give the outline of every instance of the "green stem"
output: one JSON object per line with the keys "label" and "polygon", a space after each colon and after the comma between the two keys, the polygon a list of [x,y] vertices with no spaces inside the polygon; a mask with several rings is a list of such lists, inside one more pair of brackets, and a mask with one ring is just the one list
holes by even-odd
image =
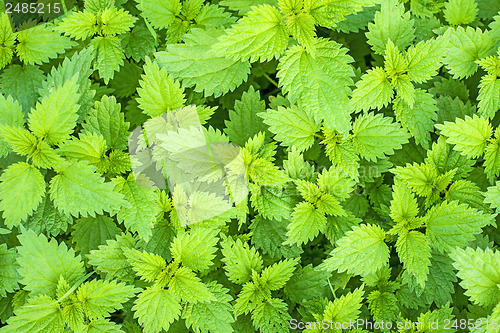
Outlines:
{"label": "green stem", "polygon": [[279,88],[278,83],[274,80],[266,73],[264,71],[264,74],[263,74],[266,79],[272,84],[276,87]]}

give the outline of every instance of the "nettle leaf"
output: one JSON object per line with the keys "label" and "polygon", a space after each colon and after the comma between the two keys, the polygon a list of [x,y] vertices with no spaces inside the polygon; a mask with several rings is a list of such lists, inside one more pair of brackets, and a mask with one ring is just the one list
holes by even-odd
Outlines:
{"label": "nettle leaf", "polygon": [[160,212],[156,202],[157,196],[154,190],[141,187],[135,181],[133,174],[130,174],[127,179],[120,177],[113,179],[112,184],[115,185],[114,191],[122,194],[124,199],[128,202],[128,206],[124,206],[118,211],[117,216],[118,221],[123,222],[128,229],[133,232],[137,232],[140,237],[147,241],[151,238],[153,226],[156,219],[156,215]]}
{"label": "nettle leaf", "polygon": [[45,294],[50,296],[54,296],[61,275],[70,286],[76,283],[85,273],[82,260],[81,262],[80,256],[75,256],[74,250],[67,247],[64,242],[59,243],[54,239],[49,240],[42,234],[37,236],[33,231],[28,230],[17,236],[21,245],[18,249],[19,256],[17,260],[20,266],[18,271],[22,278],[20,282],[26,285],[25,289],[31,291],[33,295]]}
{"label": "nettle leaf", "polygon": [[161,28],[167,28],[174,22],[175,16],[180,14],[181,6],[180,1],[176,0],[170,0],[166,1],[158,0],[140,0],[142,1],[137,1],[138,7],[143,13],[145,17],[149,20],[154,27]]}
{"label": "nettle leaf", "polygon": [[495,186],[488,187],[487,191],[485,194],[485,198],[484,202],[490,204],[492,208],[496,209],[498,212],[500,209],[500,183],[498,180],[495,185]]}
{"label": "nettle leaf", "polygon": [[444,62],[448,69],[455,79],[467,78],[476,72],[479,66],[477,60],[481,59],[491,54],[493,50],[494,44],[489,31],[484,32],[479,28],[475,29],[469,26],[465,29],[459,25],[457,28],[449,28],[446,32],[444,36],[448,41],[448,45],[445,54]]}
{"label": "nettle leaf", "polygon": [[213,265],[213,259],[215,258],[216,246],[218,242],[218,230],[201,227],[191,228],[189,233],[179,233],[173,241],[171,245],[171,249],[172,257],[180,262],[185,266],[197,272],[203,272]]}
{"label": "nettle leaf", "polygon": [[57,332],[65,330],[65,321],[59,303],[46,295],[39,295],[28,300],[27,304],[16,311],[16,315],[9,318],[7,322],[8,325],[2,328],[2,333],[6,332],[10,333],[27,332],[40,333],[50,331]]}
{"label": "nettle leaf", "polygon": [[394,103],[394,107],[396,118],[411,135],[415,138],[415,142],[421,145],[425,148],[429,148],[430,132],[432,132],[434,125],[438,118],[437,113],[438,109],[436,100],[432,96],[432,95],[420,89],[415,89],[415,102],[412,107],[406,103],[403,99],[397,97]]}
{"label": "nettle leaf", "polygon": [[444,201],[441,205],[437,205],[431,208],[427,213],[425,217],[426,223],[426,233],[433,247],[441,251],[445,251],[457,246],[465,246],[470,241],[474,239],[474,235],[479,234],[482,228],[486,226],[494,223],[494,215],[487,214],[470,207],[465,204],[459,204],[457,201],[449,202]]}
{"label": "nettle leaf", "polygon": [[86,316],[91,319],[96,319],[106,317],[111,313],[122,308],[122,303],[124,303],[134,296],[137,291],[137,289],[132,286],[122,283],[118,283],[114,281],[107,281],[93,280],[80,285],[76,293],[77,299],[81,303]]}
{"label": "nettle leaf", "polygon": [[92,39],[91,44],[94,48],[95,59],[94,62],[94,69],[98,70],[100,76],[107,85],[114,76],[115,72],[119,70],[120,66],[123,66],[125,56],[122,48],[120,39],[116,36],[99,36]]}
{"label": "nettle leaf", "polygon": [[101,175],[95,172],[96,167],[89,165],[85,162],[65,162],[56,168],[57,175],[52,178],[50,182],[50,196],[56,207],[67,215],[77,216],[95,216],[96,213],[101,214],[105,211],[112,212],[127,204],[124,201],[124,196],[114,190],[114,185],[110,183],[105,183]]}
{"label": "nettle leaf", "polygon": [[24,220],[35,211],[41,202],[45,193],[46,184],[42,175],[38,169],[24,162],[19,162],[10,166],[4,171],[0,177],[0,208],[3,212],[2,216],[5,220],[5,224],[10,228],[17,225]]}
{"label": "nettle leaf", "polygon": [[105,245],[99,246],[99,250],[91,250],[88,256],[90,264],[97,267],[99,271],[104,272],[108,277],[112,276],[125,281],[133,281],[135,275],[132,267],[126,257],[122,248],[134,248],[137,242],[129,233],[123,233],[116,236],[116,240],[107,240]]}
{"label": "nettle leaf", "polygon": [[363,74],[360,80],[356,83],[356,87],[353,92],[350,102],[353,108],[357,111],[367,111],[373,108],[378,109],[387,106],[394,96],[394,92],[389,77],[383,68],[379,67],[374,67]]}
{"label": "nettle leaf", "polygon": [[236,100],[234,104],[234,110],[229,110],[229,121],[225,121],[226,128],[223,130],[228,136],[231,142],[243,147],[248,140],[260,132],[265,130],[267,126],[264,123],[262,119],[258,115],[266,110],[265,102],[261,100],[260,93],[252,86],[250,86],[249,90],[243,93],[240,100]]}
{"label": "nettle leaf", "polygon": [[[91,250],[96,250],[100,245],[104,245],[107,240],[114,239],[121,231],[116,224],[113,219],[106,216],[97,216],[95,217],[87,217],[78,219],[73,226],[73,230],[72,234],[75,245],[75,250],[79,251],[83,254],[89,254]],[[50,207],[57,213],[52,204]],[[64,218],[64,215],[59,218]]]}
{"label": "nettle leaf", "polygon": [[297,243],[299,246],[311,240],[316,237],[326,224],[326,217],[324,213],[317,209],[310,203],[305,201],[298,204],[293,211],[291,221],[288,227],[286,244],[292,244]]}
{"label": "nettle leaf", "polygon": [[231,302],[233,298],[227,293],[230,291],[214,281],[207,284],[206,285],[211,294],[215,297],[216,300],[209,303],[197,302],[199,303],[188,303],[184,308],[182,314],[182,318],[186,320],[186,326],[194,330],[198,330],[204,333],[212,332],[217,333],[233,332],[233,328],[231,325],[235,320],[232,314],[232,310]]}
{"label": "nettle leaf", "polygon": [[337,270],[341,272],[347,271],[348,274],[356,274],[365,276],[376,271],[387,264],[389,259],[389,249],[384,241],[386,234],[379,226],[368,224],[364,224],[355,227],[337,242],[337,246],[332,252],[330,257],[326,259],[322,265],[329,270]]}
{"label": "nettle leaf", "polygon": [[388,155],[394,154],[394,150],[401,149],[402,145],[408,142],[408,136],[398,123],[393,123],[391,118],[385,117],[381,114],[367,113],[357,117],[353,125],[353,142],[357,151],[361,156],[370,161],[375,161]]}
{"label": "nettle leaf", "polygon": [[226,34],[221,36],[218,43],[214,44],[214,50],[222,56],[226,56],[235,60],[250,60],[250,62],[261,61],[267,61],[280,56],[283,52],[288,44],[289,38],[282,21],[282,16],[278,9],[269,5],[260,5],[252,7],[248,13],[242,18],[231,28],[226,31]]}
{"label": "nettle leaf", "polygon": [[248,61],[237,60],[233,60],[226,58],[226,54],[220,55],[211,50],[212,46],[217,43],[217,38],[224,35],[222,31],[214,29],[205,30],[194,28],[188,34],[183,37],[184,44],[168,44],[166,51],[160,51],[155,54],[157,60],[161,67],[166,68],[169,74],[175,79],[180,79],[185,87],[193,87],[196,92],[203,92],[205,96],[211,96],[218,97],[231,91],[241,85],[247,78],[250,71],[250,65]]}
{"label": "nettle leaf", "polygon": [[290,320],[292,319],[288,311],[288,306],[283,300],[276,298],[272,298],[258,304],[256,308],[252,313],[252,320],[256,328],[263,333],[284,333],[289,331]]}
{"label": "nettle leaf", "polygon": [[364,291],[363,286],[336,299],[332,302],[329,302],[324,311],[323,318],[329,322],[338,323],[342,323],[346,322],[355,321],[360,314],[360,310],[362,303]]}
{"label": "nettle leaf", "polygon": [[316,54],[314,58],[302,47],[297,45],[289,48],[279,62],[277,76],[279,80],[279,85],[287,96],[291,103],[295,102],[320,124],[322,120],[329,129],[334,129],[342,133],[346,133],[351,129],[350,118],[350,111],[348,100],[352,83],[353,70],[350,64],[353,60],[347,53],[347,49],[333,41],[321,38],[316,38],[315,43]]}
{"label": "nettle leaf", "polygon": [[445,3],[445,8],[443,12],[446,20],[450,25],[466,25],[474,21],[476,18],[478,11],[477,5],[475,1],[471,0],[452,0]]}
{"label": "nettle leaf", "polygon": [[443,124],[438,124],[434,126],[441,131],[441,134],[447,137],[446,143],[455,145],[454,149],[469,157],[474,158],[480,156],[484,153],[488,139],[490,139],[492,135],[492,128],[488,121],[481,117],[474,115],[473,117],[465,116],[465,120],[458,118],[455,123],[450,122],[446,122]]}
{"label": "nettle leaf", "polygon": [[80,97],[78,92],[77,75],[61,87],[52,92],[50,95],[44,97],[42,100],[30,114],[28,119],[29,129],[37,136],[44,139],[50,144],[58,144],[67,139],[72,132],[76,124],[78,117],[77,113],[80,106],[77,103]]}
{"label": "nettle leaf", "polygon": [[20,280],[20,276],[18,272],[19,265],[16,261],[18,256],[15,249],[8,249],[6,244],[1,244],[0,247],[0,287],[0,297],[7,297],[7,293],[11,293],[18,289],[19,289],[18,281]]}
{"label": "nettle leaf", "polygon": [[136,99],[144,113],[153,117],[159,116],[169,111],[177,109],[183,106],[185,102],[184,93],[184,89],[180,87],[179,83],[175,81],[168,73],[166,68],[159,68],[157,63],[147,58],[142,78],[139,82],[140,87],[136,88],[140,98]]}
{"label": "nettle leaf", "polygon": [[484,250],[479,248],[475,250],[469,247],[465,249],[456,248],[450,253],[450,257],[454,260],[453,266],[458,270],[457,276],[462,280],[460,284],[465,290],[465,294],[470,297],[473,302],[480,305],[491,306],[497,304],[500,298],[500,289],[497,287],[500,282],[500,254],[496,251],[489,249]]}
{"label": "nettle leaf", "polygon": [[141,252],[135,249],[129,248],[123,248],[123,252],[126,257],[128,261],[132,266],[134,270],[144,281],[149,282],[153,282],[157,280],[163,270],[167,267],[165,259],[164,259],[158,255],[145,252]]}
{"label": "nettle leaf", "polygon": [[121,105],[116,100],[115,96],[103,96],[100,101],[96,101],[93,108],[91,109],[82,126],[85,132],[89,132],[98,135],[102,135],[106,141],[107,148],[115,149],[119,150],[126,149],[128,145],[128,135],[129,123],[125,122],[123,113],[121,113]]}
{"label": "nettle leaf", "polygon": [[28,64],[39,64],[47,62],[51,59],[55,58],[66,50],[76,45],[76,43],[72,42],[69,38],[61,36],[59,33],[53,31],[52,27],[46,24],[40,24],[31,28],[22,30],[17,33],[17,37],[18,43],[16,47],[16,53],[22,61]]}
{"label": "nettle leaf", "polygon": [[176,270],[169,283],[169,290],[174,294],[181,298],[182,300],[190,303],[207,302],[215,301],[214,297],[205,284],[201,282],[200,278],[196,276],[194,272],[188,268],[184,267],[180,267],[180,268]]}
{"label": "nettle leaf", "polygon": [[90,323],[82,327],[82,333],[122,333],[121,326],[116,324],[112,322],[108,319],[96,319],[98,320],[93,320],[89,322]]}
{"label": "nettle leaf", "polygon": [[133,317],[138,318],[139,323],[144,327],[144,331],[150,333],[157,333],[163,330],[168,331],[171,325],[181,314],[181,306],[179,297],[174,294],[172,290],[167,290],[153,286],[154,287],[149,287],[139,294],[132,309],[135,313]]}
{"label": "nettle leaf", "polygon": [[405,269],[416,278],[420,286],[424,287],[429,271],[430,259],[429,261],[430,254],[430,244],[427,236],[417,231],[410,231],[409,233],[400,235],[396,243],[396,249]]}
{"label": "nettle leaf", "polygon": [[[405,54],[405,58],[408,66],[408,76],[412,82],[421,83],[430,80],[433,76],[437,75],[438,71],[442,64],[444,44],[444,40],[441,36],[436,39],[432,39],[425,41],[423,41],[409,47]],[[416,98],[417,102],[418,98]]]}
{"label": "nettle leaf", "polygon": [[414,28],[413,30],[414,21],[411,17],[409,12],[405,12],[404,5],[395,0],[383,1],[380,11],[375,14],[374,23],[369,23],[368,28],[369,30],[366,34],[368,45],[369,43],[376,54],[383,54],[386,48],[386,45],[389,39],[401,50],[405,49],[411,42],[414,38]]}
{"label": "nettle leaf", "polygon": [[264,123],[269,126],[269,131],[275,134],[275,139],[281,142],[286,146],[295,146],[300,152],[309,148],[314,144],[314,135],[320,128],[310,116],[302,109],[293,105],[289,108],[280,107],[276,110],[268,110],[264,113],[260,113],[259,116],[264,119]]}
{"label": "nettle leaf", "polygon": [[222,242],[222,249],[224,268],[230,281],[237,284],[243,285],[251,279],[253,270],[258,273],[262,270],[263,264],[263,260],[256,250],[252,247],[238,239],[235,241],[228,239]]}

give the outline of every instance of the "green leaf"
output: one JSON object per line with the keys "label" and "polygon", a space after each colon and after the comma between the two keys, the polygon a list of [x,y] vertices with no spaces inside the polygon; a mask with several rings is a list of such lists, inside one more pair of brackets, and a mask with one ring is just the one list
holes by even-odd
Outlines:
{"label": "green leaf", "polygon": [[263,302],[259,302],[252,314],[252,320],[256,328],[263,333],[284,333],[289,331],[291,316],[290,316],[287,304],[282,300],[277,298],[272,298]]}
{"label": "green leaf", "polygon": [[251,280],[253,271],[258,273],[262,270],[263,264],[262,258],[254,248],[245,243],[243,243],[238,238],[235,242],[231,239],[226,239],[222,244],[222,249],[224,268],[228,277],[231,282],[242,285]]}
{"label": "green leaf", "polygon": [[[95,217],[90,217],[78,219],[74,225],[72,235],[76,250],[83,254],[89,254],[91,250],[95,250],[98,249],[99,245],[104,245],[107,240],[116,238],[114,237],[122,231],[117,226],[112,218],[105,216],[99,216]],[[53,205],[49,207],[53,209]]]}
{"label": "green leaf", "polygon": [[0,76],[0,92],[5,95],[11,95],[22,107],[25,114],[28,114],[31,108],[35,106],[35,103],[39,98],[38,90],[42,85],[42,81],[45,79],[44,72],[37,66],[26,64],[22,66],[18,65],[11,65],[3,70],[2,74]]}
{"label": "green leaf", "polygon": [[180,1],[176,0],[169,0],[165,1],[159,0],[140,0],[142,1],[137,1],[138,7],[142,12],[145,17],[151,22],[152,26],[160,29],[169,27],[173,23],[175,16],[180,14],[181,6]]}
{"label": "green leaf", "polygon": [[122,333],[125,331],[121,330],[121,325],[117,325],[113,322],[108,319],[96,319],[98,320],[93,320],[88,324],[82,327],[82,333]]}
{"label": "green leaf", "polygon": [[430,258],[430,244],[427,236],[417,231],[412,231],[399,236],[396,245],[396,249],[405,269],[414,276],[423,289],[429,272]]}
{"label": "green leaf", "polygon": [[248,61],[232,60],[211,50],[212,45],[217,44],[217,38],[223,35],[222,31],[213,29],[205,30],[194,28],[188,34],[183,37],[184,44],[168,44],[166,51],[157,52],[155,56],[160,66],[167,69],[168,73],[175,79],[181,80],[184,87],[193,87],[196,92],[204,93],[205,96],[211,96],[218,97],[232,91],[243,83],[247,78],[250,71],[250,65]]}
{"label": "green leaf", "polygon": [[305,301],[313,300],[315,298],[319,298],[322,294],[324,289],[327,285],[328,279],[331,275],[329,273],[321,270],[316,270],[312,265],[308,265],[302,268],[299,265],[291,278],[289,279],[284,288],[284,292],[291,301],[298,303]]}
{"label": "green leaf", "polygon": [[282,16],[277,8],[267,5],[253,6],[248,13],[242,18],[231,28],[227,30],[225,35],[221,36],[218,43],[214,45],[214,51],[221,55],[236,60],[248,60],[251,62],[260,61],[262,62],[277,58],[282,54],[288,44],[289,38],[284,26]]}
{"label": "green leaf", "polygon": [[251,224],[249,227],[252,231],[252,244],[258,249],[262,250],[263,253],[268,254],[273,257],[281,257],[292,258],[298,256],[301,251],[296,245],[290,246],[284,246],[283,244],[286,240],[286,236],[288,221],[283,219],[278,220],[265,218],[259,215],[253,219]]}
{"label": "green leaf", "polygon": [[390,204],[390,216],[394,222],[398,223],[406,221],[410,221],[416,217],[419,212],[419,208],[418,203],[411,190],[408,186],[406,186],[401,182],[394,181],[396,182],[393,186],[393,198]]}
{"label": "green leaf", "polygon": [[295,146],[299,152],[306,150],[312,146],[314,142],[314,134],[321,128],[315,122],[304,110],[293,105],[289,108],[286,108],[279,106],[277,110],[269,109],[265,112],[258,115],[264,119],[264,123],[268,125],[271,132],[275,134],[275,139],[281,142],[286,146]]}
{"label": "green leaf", "polygon": [[38,141],[36,137],[32,133],[25,129],[21,127],[15,127],[0,125],[0,136],[11,149],[15,152],[21,155],[31,155],[35,152]]}
{"label": "green leaf", "polygon": [[464,155],[468,157],[474,158],[482,155],[490,138],[492,135],[492,128],[487,119],[474,115],[473,117],[465,116],[465,120],[458,118],[455,123],[449,122],[446,121],[444,124],[438,124],[434,126],[441,131],[441,134],[447,137],[446,143],[455,145],[454,149],[460,152]]}
{"label": "green leaf", "polygon": [[185,102],[184,93],[184,89],[180,87],[179,83],[175,81],[168,73],[166,68],[159,68],[157,63],[147,59],[144,68],[145,74],[142,75],[142,79],[139,82],[140,87],[136,88],[140,98],[136,99],[144,113],[154,117],[159,116],[169,111],[177,109],[183,106]]}
{"label": "green leaf", "polygon": [[349,87],[352,83],[353,70],[350,64],[353,60],[347,53],[347,49],[333,41],[317,37],[315,41],[316,54],[314,58],[302,47],[297,45],[289,48],[279,62],[277,76],[279,80],[279,85],[292,104],[297,102],[298,107],[303,109],[319,123],[323,120],[328,128],[346,134],[350,129],[350,115],[351,111],[349,107],[348,98],[350,91]]}
{"label": "green leaf", "polygon": [[59,24],[55,27],[56,31],[62,32],[67,36],[73,37],[77,40],[84,40],[98,33],[99,29],[99,24],[96,16],[92,11],[84,9],[83,11],[75,11],[68,13]]}
{"label": "green leaf", "polygon": [[263,270],[261,274],[260,283],[264,284],[270,291],[281,289],[292,276],[296,266],[298,262],[298,259],[286,259],[267,267]]}
{"label": "green leaf", "polygon": [[359,154],[366,159],[370,161],[375,161],[388,155],[394,154],[394,150],[401,149],[402,145],[408,142],[408,135],[397,123],[393,123],[391,118],[385,117],[381,114],[367,113],[357,117],[353,125],[353,142]]}
{"label": "green leaf", "polygon": [[104,272],[108,277],[112,277],[126,281],[133,281],[135,274],[122,249],[126,247],[134,248],[137,241],[129,233],[116,235],[116,240],[106,240],[107,245],[103,245],[99,246],[99,250],[91,250],[88,256],[90,264],[97,267],[99,271]]}
{"label": "green leaf", "polygon": [[197,277],[193,271],[188,268],[184,267],[180,267],[174,274],[171,279],[169,283],[169,290],[175,295],[179,297],[184,301],[191,303],[206,302],[214,301],[216,300],[205,284]]}
{"label": "green leaf", "polygon": [[332,252],[330,257],[326,259],[322,265],[329,270],[337,270],[341,272],[347,271],[348,274],[353,274],[365,276],[376,271],[387,264],[389,259],[389,247],[384,243],[385,233],[379,226],[368,224],[364,224],[355,227],[337,242],[337,246]]}
{"label": "green leaf", "polygon": [[211,282],[206,285],[211,294],[215,297],[216,300],[209,303],[204,303],[200,302],[196,303],[188,303],[184,308],[182,314],[182,318],[186,320],[186,326],[196,331],[199,331],[203,333],[230,333],[234,331],[231,325],[234,321],[232,313],[232,307],[230,303],[233,298],[228,294],[229,290],[220,285],[215,282]]}
{"label": "green leaf", "polygon": [[19,266],[16,260],[18,256],[15,249],[8,249],[6,244],[0,244],[0,297],[7,297],[7,293],[11,293],[18,289],[19,289],[18,281],[20,280],[20,276],[17,270]]}
{"label": "green leaf", "polygon": [[263,187],[251,187],[252,192],[251,201],[253,207],[265,218],[276,219],[287,218],[291,214],[296,203],[294,199],[290,196],[279,186],[269,187],[261,186]]}
{"label": "green leaf", "polygon": [[106,142],[103,136],[90,132],[79,133],[79,138],[72,137],[71,139],[64,142],[59,146],[58,153],[64,156],[81,160],[85,160],[93,164],[97,164],[104,158],[106,150]]}
{"label": "green leaf", "polygon": [[368,28],[370,30],[366,33],[367,43],[371,45],[374,52],[378,54],[383,54],[386,48],[386,45],[389,39],[393,42],[396,47],[401,50],[405,49],[411,42],[414,38],[414,31],[413,27],[414,23],[413,19],[411,19],[410,12],[405,12],[404,5],[395,0],[382,1],[381,9],[375,14],[374,23],[369,23]]}
{"label": "green leaf", "polygon": [[96,101],[93,109],[89,113],[85,121],[82,125],[85,132],[88,132],[103,136],[106,141],[108,149],[113,149],[120,150],[127,149],[128,145],[128,135],[129,123],[125,122],[123,113],[121,111],[121,105],[116,102],[116,98],[113,96],[103,96],[100,101]]}
{"label": "green leaf", "polygon": [[461,203],[464,203],[473,208],[484,211],[486,214],[491,212],[488,205],[484,203],[485,197],[478,186],[474,183],[466,180],[458,180],[451,184],[446,193],[445,198],[448,201],[452,201],[457,200]]}
{"label": "green leaf", "polygon": [[305,201],[298,204],[293,211],[290,224],[288,226],[286,245],[295,243],[299,246],[315,238],[324,227],[326,224],[326,218],[323,212],[316,208],[310,203]]}
{"label": "green leaf", "polygon": [[95,57],[94,64],[94,69],[98,70],[99,76],[103,79],[105,84],[108,84],[110,79],[114,78],[114,73],[119,70],[120,66],[124,66],[124,60],[125,56],[121,44],[121,40],[116,36],[98,36],[91,39],[91,44],[94,48],[94,53]]}
{"label": "green leaf", "polygon": [[118,209],[124,204],[123,195],[114,191],[114,184],[106,183],[99,173],[95,173],[96,167],[89,165],[85,162],[67,162],[55,168],[57,175],[53,177],[50,183],[50,196],[56,207],[67,215],[77,216],[95,216],[96,213],[103,214],[104,211],[109,212],[113,212]]}
{"label": "green leaf", "polygon": [[498,286],[500,282],[500,254],[496,251],[489,249],[483,250],[479,248],[475,250],[469,247],[465,249],[456,248],[450,253],[450,257],[454,260],[453,266],[458,270],[457,276],[462,280],[460,284],[465,290],[465,295],[469,296],[472,301],[477,304],[487,306],[492,306],[498,303],[500,299],[500,290]]}
{"label": "green leaf", "polygon": [[488,187],[487,191],[485,194],[485,198],[484,202],[490,204],[492,208],[497,209],[495,210],[500,211],[500,181],[497,181],[495,185],[495,186]]}
{"label": "green leaf", "polygon": [[55,58],[66,50],[76,45],[76,43],[72,42],[69,38],[61,36],[59,33],[53,31],[51,26],[44,24],[40,24],[31,28],[22,30],[17,32],[17,39],[18,43],[16,47],[16,52],[22,61],[28,64],[39,64],[47,62],[51,59]]}
{"label": "green leaf", "polygon": [[51,235],[56,236],[65,232],[68,230],[68,226],[74,222],[71,216],[67,216],[55,208],[53,202],[47,194],[43,198],[41,203],[31,216],[29,216],[23,226],[34,231],[38,234],[43,232],[47,235]]}
{"label": "green leaf", "polygon": [[435,100],[432,95],[420,89],[415,89],[415,102],[411,108],[406,102],[397,97],[394,103],[394,107],[396,118],[411,135],[415,138],[415,142],[421,145],[425,148],[429,148],[430,132],[432,132],[434,125],[438,118],[437,114],[438,108]]}
{"label": "green leaf", "polygon": [[2,13],[0,16],[0,39],[2,46],[0,49],[0,69],[4,67],[10,63],[13,57],[13,51],[12,49],[15,43],[16,37],[16,33],[13,32],[10,21],[9,22],[9,17],[7,13]]}
{"label": "green leaf", "polygon": [[63,86],[55,90],[49,95],[43,98],[42,100],[30,114],[28,119],[29,129],[37,136],[46,140],[50,144],[58,144],[67,139],[72,132],[78,118],[77,112],[80,106],[77,103],[80,97],[77,91],[78,89],[77,78],[75,75],[71,80],[66,82]]}
{"label": "green leaf", "polygon": [[75,251],[71,248],[69,249],[63,241],[59,245],[55,239],[48,240],[47,237],[42,234],[38,236],[30,229],[17,236],[21,245],[18,249],[19,254],[18,261],[20,267],[18,271],[22,278],[20,282],[25,285],[24,289],[28,290],[34,295],[45,294],[50,296],[54,296],[61,275],[70,286],[76,283],[85,273],[80,256],[75,256]]}
{"label": "green leaf", "polygon": [[479,115],[480,115],[488,119],[492,119],[500,108],[500,81],[496,74],[487,74],[482,77],[479,86],[479,94],[477,98],[479,102],[478,107]]}
{"label": "green leaf", "polygon": [[216,246],[218,239],[218,230],[201,227],[192,228],[189,233],[179,233],[172,243],[171,248],[172,257],[180,261],[185,266],[193,270],[193,271],[202,272],[210,268],[213,264],[213,259],[215,258]]}
{"label": "green leaf", "polygon": [[110,36],[123,33],[129,31],[134,24],[137,20],[137,18],[131,15],[126,11],[122,9],[118,9],[114,7],[110,7],[112,8],[107,8],[100,12],[100,18],[102,26],[101,33],[105,36]]}
{"label": "green leaf", "polygon": [[363,286],[352,291],[336,299],[332,302],[329,302],[324,311],[323,318],[329,322],[338,323],[342,323],[346,322],[355,321],[360,314],[360,308],[362,304],[363,296],[364,292]]}
{"label": "green leaf", "polygon": [[112,184],[115,185],[115,191],[123,195],[124,199],[128,202],[128,206],[123,207],[118,211],[117,216],[118,221],[123,222],[129,231],[136,232],[143,239],[147,241],[151,238],[153,226],[156,220],[156,216],[159,211],[157,203],[156,204],[157,196],[154,190],[141,187],[136,184],[133,174],[130,174],[127,179],[120,177],[113,179]]}
{"label": "green leaf", "polygon": [[144,328],[144,332],[149,333],[158,333],[163,330],[168,331],[172,323],[180,316],[181,310],[180,298],[174,294],[171,290],[166,290],[155,287],[149,287],[139,294],[131,310],[135,311],[134,316]]}
{"label": "green leaf", "polygon": [[229,122],[227,119],[225,122],[226,127],[224,131],[228,136],[231,142],[242,147],[245,145],[246,141],[267,128],[258,114],[266,110],[265,102],[261,100],[259,90],[256,91],[252,85],[247,91],[243,93],[240,100],[236,100],[234,104],[234,110],[229,110]]}
{"label": "green leaf", "polygon": [[426,233],[433,247],[441,251],[448,250],[453,247],[458,246],[464,246],[474,239],[474,235],[479,234],[484,226],[494,223],[494,215],[486,214],[479,211],[464,204],[460,204],[456,201],[449,203],[445,201],[441,205],[432,207],[427,213],[425,217],[427,226]]}
{"label": "green leaf", "polygon": [[487,29],[484,33],[479,27],[475,29],[469,26],[465,29],[460,26],[456,28],[449,28],[446,32],[444,36],[448,41],[448,45],[446,51],[444,52],[445,56],[444,61],[450,73],[455,79],[468,78],[478,70],[478,64],[476,61],[490,55],[493,49],[494,45],[491,35]]}
{"label": "green leaf", "polygon": [[167,267],[165,259],[164,259],[158,255],[146,252],[142,252],[132,248],[123,248],[123,252],[124,254],[136,273],[146,282],[154,282]]}
{"label": "green leaf", "polygon": [[122,303],[126,302],[135,295],[137,289],[132,286],[114,281],[109,281],[93,280],[80,285],[76,293],[76,296],[79,302],[81,302],[84,312],[89,319],[98,319],[106,317],[116,310],[119,310],[123,308]]}
{"label": "green leaf", "polygon": [[367,111],[373,108],[380,109],[388,105],[394,95],[394,92],[388,76],[384,69],[380,67],[374,67],[361,76],[361,79],[356,84],[356,88],[354,89],[350,103],[355,111]]}
{"label": "green leaf", "polygon": [[12,165],[5,169],[0,177],[0,208],[3,212],[2,216],[5,220],[6,226],[10,228],[17,225],[24,220],[35,211],[41,202],[44,195],[46,185],[43,177],[38,169],[24,162],[20,162]]}
{"label": "green leaf", "polygon": [[443,10],[444,16],[447,22],[451,25],[466,25],[473,22],[476,18],[478,11],[477,4],[475,0],[450,0],[445,3],[445,9]]}
{"label": "green leaf", "polygon": [[[414,45],[411,45],[405,53],[405,58],[408,65],[408,76],[412,82],[421,83],[430,80],[432,77],[437,75],[438,71],[442,64],[444,44],[443,38],[438,38],[436,39],[431,39],[426,41],[422,41]],[[416,98],[417,102],[418,98]]]}
{"label": "green leaf", "polygon": [[16,311],[16,315],[9,318],[7,322],[8,325],[1,329],[1,333],[34,333],[57,332],[62,332],[65,328],[65,324],[63,314],[57,301],[46,295],[42,295],[30,298],[27,304]]}

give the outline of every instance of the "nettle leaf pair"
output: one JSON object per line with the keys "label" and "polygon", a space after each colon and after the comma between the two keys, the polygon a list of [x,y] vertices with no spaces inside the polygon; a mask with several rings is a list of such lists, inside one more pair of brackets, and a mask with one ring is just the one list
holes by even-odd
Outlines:
{"label": "nettle leaf pair", "polygon": [[[76,256],[74,250],[66,246],[62,241],[59,245],[55,239],[49,240],[43,235],[37,236],[32,230],[26,230],[19,236],[20,246],[17,260],[18,264],[12,266],[12,279],[25,285],[23,295],[17,296],[25,299],[19,299],[15,315],[10,318],[6,327],[2,328],[2,332],[31,332],[38,333],[50,331],[59,332],[64,330],[67,326],[77,332],[121,332],[121,325],[117,325],[108,318],[111,313],[123,308],[123,304],[135,296],[140,289],[115,281],[93,280],[84,282],[91,274],[85,275],[84,265],[80,255]],[[27,300],[27,292],[31,293]]]}
{"label": "nettle leaf pair", "polygon": [[90,264],[97,268],[105,276],[112,276],[123,281],[132,282],[136,276],[145,282],[144,289],[138,294],[133,306],[134,315],[146,332],[159,332],[163,330],[168,331],[172,324],[181,318],[185,320],[186,326],[198,331],[232,331],[231,325],[234,321],[231,303],[232,297],[227,294],[229,290],[216,282],[206,278],[202,281],[200,277],[208,274],[213,268],[219,230],[200,227],[185,231],[180,231],[172,240],[169,251],[163,257],[153,252],[148,243],[145,251],[141,249],[141,241],[127,233],[119,235],[98,250],[92,250],[88,256]]}

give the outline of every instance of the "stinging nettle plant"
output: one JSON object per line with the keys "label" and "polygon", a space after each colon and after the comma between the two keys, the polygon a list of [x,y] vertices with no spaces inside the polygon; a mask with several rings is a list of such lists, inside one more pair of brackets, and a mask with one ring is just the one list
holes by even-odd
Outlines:
{"label": "stinging nettle plant", "polygon": [[[85,0],[48,23],[42,18],[16,29],[4,3],[0,7],[0,333],[127,333],[192,332],[196,333],[367,332],[498,332],[500,323],[500,240],[497,223],[500,206],[500,1],[489,0]],[[375,323],[394,323],[393,328],[367,326],[340,328],[352,322]]]}

